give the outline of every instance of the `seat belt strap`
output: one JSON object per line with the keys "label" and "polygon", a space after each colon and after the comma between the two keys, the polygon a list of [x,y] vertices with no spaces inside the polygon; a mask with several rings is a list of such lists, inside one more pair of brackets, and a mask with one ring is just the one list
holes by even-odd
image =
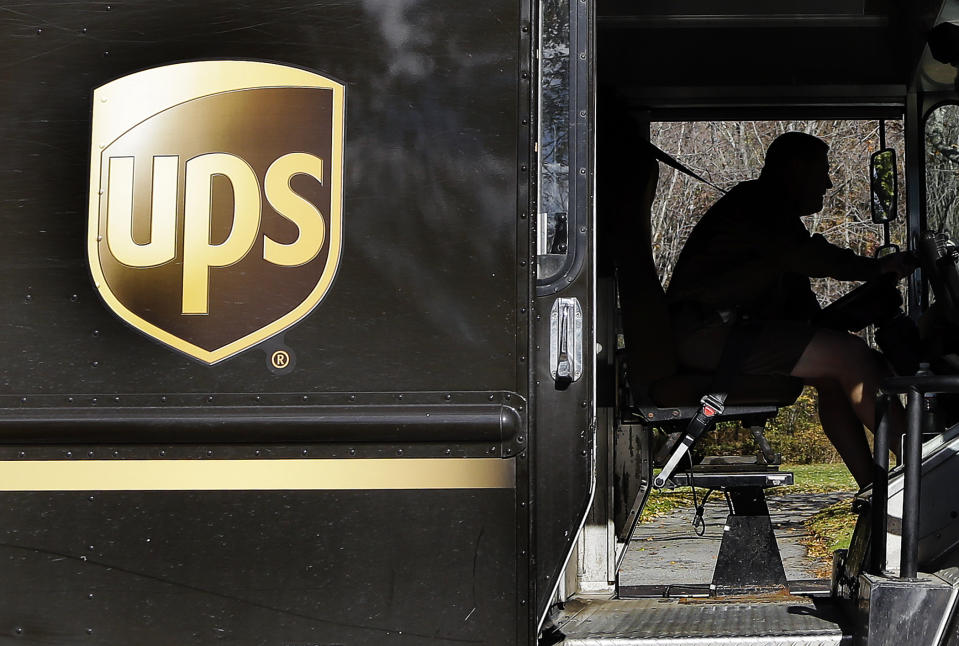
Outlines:
{"label": "seat belt strap", "polygon": [[699,410],[689,423],[683,437],[674,449],[669,459],[654,480],[653,484],[655,488],[662,488],[678,466],[683,457],[688,453],[698,438],[715,423],[715,417],[722,415],[726,393],[719,393],[720,396],[708,393],[701,399]]}
{"label": "seat belt strap", "polygon": [[659,148],[651,142],[647,142],[652,155],[658,160],[671,167],[691,177],[712,187],[721,193],[726,194],[727,192],[712,182],[704,178],[690,169],[686,166]]}

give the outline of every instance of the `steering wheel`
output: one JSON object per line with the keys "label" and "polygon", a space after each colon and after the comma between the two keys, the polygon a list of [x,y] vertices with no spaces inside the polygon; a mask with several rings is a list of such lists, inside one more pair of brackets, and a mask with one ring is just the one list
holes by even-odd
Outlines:
{"label": "steering wheel", "polygon": [[[824,309],[814,323],[820,326],[852,332],[856,332],[871,324],[876,325],[875,340],[884,357],[899,375],[914,375],[924,354],[922,341],[916,324],[901,311],[902,297],[897,287],[898,275],[890,272],[882,275],[862,285]],[[959,287],[959,272],[956,276]]]}
{"label": "steering wheel", "polygon": [[952,324],[959,325],[959,246],[944,232],[925,231],[920,237],[918,244],[919,259],[924,273],[928,279],[937,303],[945,317]]}
{"label": "steering wheel", "polygon": [[899,314],[902,298],[896,286],[898,279],[896,275],[891,273],[882,275],[861,285],[823,309],[815,321],[816,325],[853,332],[857,332],[871,324],[875,324],[892,318]]}

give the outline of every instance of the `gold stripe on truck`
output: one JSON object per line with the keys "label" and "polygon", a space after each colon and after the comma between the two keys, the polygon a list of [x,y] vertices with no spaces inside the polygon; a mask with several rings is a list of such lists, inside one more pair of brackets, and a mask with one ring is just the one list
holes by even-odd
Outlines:
{"label": "gold stripe on truck", "polygon": [[244,460],[102,460],[0,461],[0,491],[165,491],[226,490],[362,490],[515,488],[515,461],[511,459],[489,458],[405,458],[401,459],[266,459]]}

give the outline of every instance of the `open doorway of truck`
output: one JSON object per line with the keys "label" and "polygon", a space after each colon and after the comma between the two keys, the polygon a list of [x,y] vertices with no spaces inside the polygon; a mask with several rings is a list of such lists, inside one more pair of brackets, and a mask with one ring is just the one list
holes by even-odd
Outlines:
{"label": "open doorway of truck", "polygon": [[[650,142],[724,191],[759,175],[767,145],[785,131],[800,131],[817,136],[830,145],[830,173],[834,187],[826,196],[823,210],[803,219],[808,231],[824,235],[830,242],[870,256],[884,243],[882,228],[871,221],[868,171],[870,156],[881,147],[880,125],[876,120],[700,121],[643,122],[643,112],[631,114],[649,133]],[[821,508],[850,498],[856,487],[819,427],[814,391],[807,389],[796,403],[766,424],[767,437],[787,465],[798,464],[795,486],[769,490],[776,501],[770,504],[780,549],[785,554],[787,575],[791,581],[825,578],[826,563],[808,557],[799,538],[810,539],[802,522]],[[693,593],[699,585],[707,591],[715,564],[727,502],[719,491],[704,509],[707,522],[720,523],[719,535],[694,526],[695,508],[689,487],[680,494],[658,494],[653,505],[661,511],[679,507],[649,523],[648,511],[635,535],[618,545],[618,586],[660,595],[678,585]],[[650,211],[649,245],[636,239],[636,254],[652,254],[652,265],[666,288],[682,247],[699,218],[722,195],[716,188],[660,163],[659,180]],[[649,462],[661,432],[656,430],[650,443],[623,439],[630,436],[619,426],[610,444],[612,456],[609,506],[619,512],[617,522],[631,522],[628,511],[636,511],[635,499],[649,491],[649,480],[637,472],[636,448],[643,454],[639,462]],[[697,459],[707,456],[751,455],[760,451],[751,434],[738,423],[728,423],[702,437],[696,448]],[[625,406],[621,365],[614,357],[597,367],[598,401]],[[614,332],[618,358],[622,358],[628,341],[617,321],[623,294],[622,287],[601,307],[599,329]],[[826,278],[811,281],[820,303],[825,306],[852,290],[858,284]],[[896,150],[899,160],[903,159],[902,121],[884,122],[885,146]],[[599,303],[603,304],[605,253],[603,242],[603,194],[598,199],[600,250]],[[904,243],[904,217],[892,224],[892,242]],[[876,344],[871,326],[860,333],[871,346]],[[609,417],[620,422],[626,417],[619,409]],[[617,534],[621,541],[629,532],[621,526]],[[700,489],[695,499],[701,504],[705,489]],[[641,187],[636,187],[636,201],[641,201]],[[812,463],[826,463],[822,468],[804,466]],[[660,343],[655,339],[643,339],[643,343]],[[603,167],[601,145],[599,167]]]}

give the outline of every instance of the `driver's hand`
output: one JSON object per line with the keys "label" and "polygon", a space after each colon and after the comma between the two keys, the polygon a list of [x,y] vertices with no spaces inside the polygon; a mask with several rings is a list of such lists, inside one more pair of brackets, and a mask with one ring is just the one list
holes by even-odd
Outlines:
{"label": "driver's hand", "polygon": [[896,252],[879,259],[880,267],[880,272],[884,274],[889,273],[894,273],[898,278],[902,278],[911,274],[919,265],[918,261],[914,254],[907,252]]}

